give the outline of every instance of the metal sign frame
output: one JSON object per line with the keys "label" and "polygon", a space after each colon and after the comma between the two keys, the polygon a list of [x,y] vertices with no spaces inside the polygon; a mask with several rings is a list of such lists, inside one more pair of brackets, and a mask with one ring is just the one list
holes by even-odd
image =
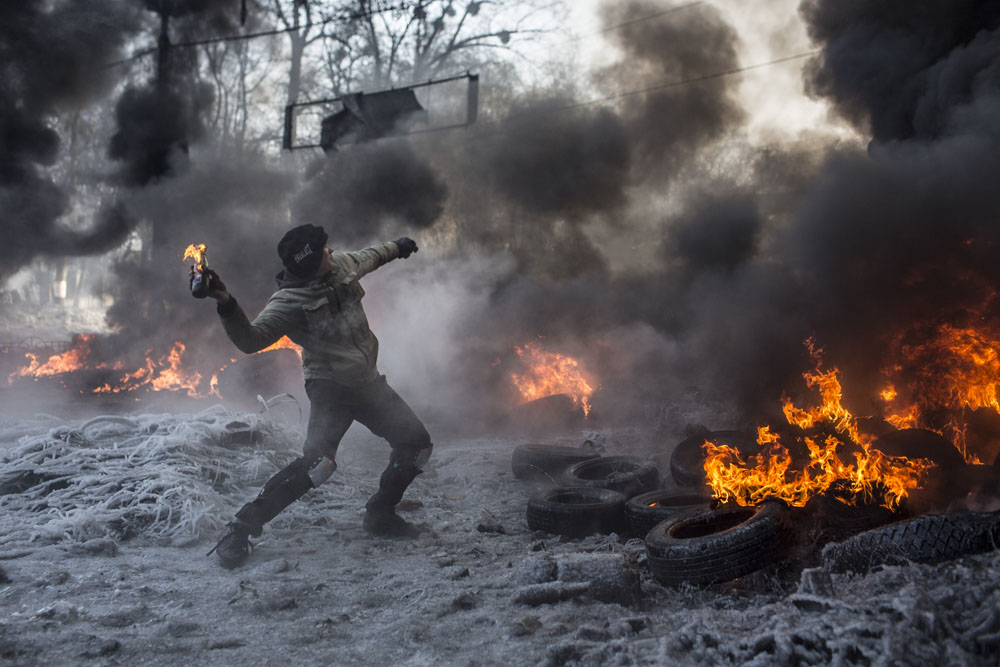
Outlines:
{"label": "metal sign frame", "polygon": [[[374,94],[396,90],[412,90],[465,79],[468,80],[465,121],[443,126],[427,128],[405,132],[395,136],[404,136],[414,134],[422,134],[467,127],[476,121],[478,114],[478,97],[479,75],[467,72],[466,74],[409,85],[376,91],[367,94]],[[321,147],[320,143],[295,144],[295,110],[301,107],[332,104],[344,100],[345,96],[298,102],[286,105],[284,115],[284,126],[282,146],[283,150],[294,150]]]}

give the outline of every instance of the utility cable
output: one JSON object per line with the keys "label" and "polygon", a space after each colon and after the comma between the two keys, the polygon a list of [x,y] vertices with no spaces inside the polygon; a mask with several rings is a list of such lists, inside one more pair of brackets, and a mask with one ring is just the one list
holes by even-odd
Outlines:
{"label": "utility cable", "polygon": [[[565,112],[598,104],[652,92],[660,91],[691,84],[707,81],[806,58],[821,53],[821,48],[809,51],[782,57],[765,62],[758,63],[709,74],[656,84],[639,89],[621,92],[607,96],[551,108],[539,109],[537,113],[544,114]],[[469,137],[466,141],[472,143],[500,136],[508,137],[514,134],[511,129],[501,129],[495,126],[492,130],[485,130]],[[503,121],[508,122],[519,117],[527,115],[527,112],[518,112],[505,117]]]}
{"label": "utility cable", "polygon": [[[303,25],[239,35],[233,35],[174,43],[170,44],[169,48],[187,48],[233,41],[242,41],[294,32],[302,29],[306,30],[314,26],[323,26],[330,23],[339,21],[346,22],[363,18],[369,18],[377,14],[391,11],[408,9],[410,5],[405,2],[401,4],[385,7],[367,12],[355,12],[347,15],[333,16],[314,22],[310,21]],[[105,69],[128,63],[156,53],[159,47],[151,47],[140,51],[126,58],[106,64]]]}
{"label": "utility cable", "polygon": [[649,15],[632,19],[585,34],[568,39],[563,43],[569,43],[578,41],[632,25],[657,18],[700,5],[705,4],[705,0],[698,0],[684,4],[671,7]]}
{"label": "utility cable", "polygon": [[618,93],[604,97],[578,103],[558,108],[568,110],[592,105],[607,101],[615,100],[642,94],[720,78],[731,75],[797,60],[815,55],[821,52],[821,48],[779,58],[765,62],[740,67],[710,74],[657,84],[640,89]]}
{"label": "utility cable", "polygon": [[[541,109],[540,113],[567,111],[634,96],[716,79],[744,72],[784,63],[812,56],[820,53],[821,49],[816,49],[759,63],[694,77],[656,84],[639,89],[621,92],[602,97],[548,109]],[[507,120],[518,117],[524,112],[512,114]]]}

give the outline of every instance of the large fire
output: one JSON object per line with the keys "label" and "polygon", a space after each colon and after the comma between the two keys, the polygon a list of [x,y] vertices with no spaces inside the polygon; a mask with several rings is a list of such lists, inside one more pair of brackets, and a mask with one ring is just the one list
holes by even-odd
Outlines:
{"label": "large fire", "polygon": [[886,420],[898,428],[920,427],[938,431],[950,439],[971,464],[979,461],[966,447],[966,431],[968,411],[987,407],[1000,413],[998,394],[1000,387],[1000,340],[986,331],[974,328],[939,324],[915,328],[905,336],[898,336],[893,342],[893,361],[883,372],[888,381],[880,396],[886,407]]}
{"label": "large fire", "polygon": [[517,356],[524,362],[526,369],[523,373],[511,373],[511,379],[526,402],[557,394],[565,394],[571,397],[574,404],[581,407],[585,415],[589,415],[591,409],[590,398],[594,391],[576,359],[557,353],[545,351],[540,343],[532,342],[522,346],[514,346]]}
{"label": "large fire", "polygon": [[798,463],[779,436],[767,426],[758,427],[758,437],[761,453],[744,460],[735,448],[706,441],[703,447],[706,452],[705,472],[707,480],[717,498],[743,505],[753,505],[768,497],[778,497],[793,506],[803,506],[813,496],[832,490],[849,504],[880,504],[895,510],[911,490],[919,487],[926,472],[933,464],[926,460],[891,457],[871,447],[874,436],[859,431],[857,418],[844,407],[838,369],[822,370],[821,351],[807,341],[810,351],[816,362],[816,369],[803,375],[809,388],[817,390],[820,396],[820,404],[808,409],[798,408],[787,396],[783,401],[783,413],[789,425],[801,429],[801,443],[807,453],[807,459]]}

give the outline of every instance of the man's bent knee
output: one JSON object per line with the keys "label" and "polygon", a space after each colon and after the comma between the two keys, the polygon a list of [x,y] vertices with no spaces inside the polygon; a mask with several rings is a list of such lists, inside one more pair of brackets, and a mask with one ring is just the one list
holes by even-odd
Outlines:
{"label": "man's bent knee", "polygon": [[393,447],[390,459],[390,463],[393,467],[413,474],[414,476],[422,472],[431,455],[433,448],[433,444],[428,441],[424,444],[413,446],[399,446]]}

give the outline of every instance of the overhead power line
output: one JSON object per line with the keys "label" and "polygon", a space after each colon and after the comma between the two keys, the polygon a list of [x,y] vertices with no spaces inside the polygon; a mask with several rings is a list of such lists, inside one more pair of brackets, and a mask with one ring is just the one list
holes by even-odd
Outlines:
{"label": "overhead power line", "polygon": [[[655,92],[711,80],[806,58],[820,53],[822,49],[816,49],[763,62],[708,74],[655,84],[643,88],[621,92],[602,97],[556,107],[538,110],[541,113],[558,113],[591,106],[602,103],[648,93]],[[507,136],[511,135],[511,130],[495,129],[470,138],[470,141],[477,141],[498,136]],[[509,120],[526,114],[523,112],[510,115],[504,120]]]}
{"label": "overhead power line", "polygon": [[[322,26],[335,22],[346,22],[363,18],[368,18],[375,15],[391,11],[408,9],[410,5],[404,2],[398,5],[389,6],[367,12],[354,12],[345,15],[333,16],[314,22],[310,21],[302,25],[245,34],[224,36],[179,42],[170,44],[170,48],[188,48],[218,43],[249,40],[264,37],[274,36],[300,30],[306,30],[314,26]],[[159,47],[152,47],[142,50],[126,58],[109,63],[106,67],[108,68],[124,64],[157,53]]]}
{"label": "overhead power line", "polygon": [[821,48],[813,50],[779,58],[765,62],[740,67],[709,74],[656,84],[640,89],[618,93],[601,98],[582,102],[565,108],[578,108],[599,103],[672,88],[719,78],[809,57],[821,53]]}
{"label": "overhead power line", "polygon": [[705,4],[705,0],[697,0],[681,5],[675,6],[644,16],[629,20],[597,30],[596,31],[568,39],[566,43],[583,40],[590,37],[599,35],[636,24],[668,15],[690,8],[700,5]]}

